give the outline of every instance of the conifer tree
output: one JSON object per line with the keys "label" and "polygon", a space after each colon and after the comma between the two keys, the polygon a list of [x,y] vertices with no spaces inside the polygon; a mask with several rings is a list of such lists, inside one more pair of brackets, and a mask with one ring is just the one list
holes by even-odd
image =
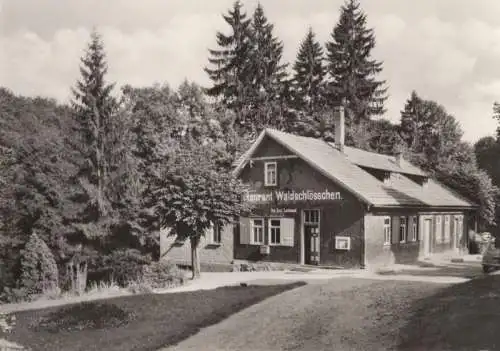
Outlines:
{"label": "conifer tree", "polygon": [[293,82],[293,105],[296,109],[310,113],[321,109],[325,100],[324,97],[324,88],[325,68],[323,64],[323,50],[319,42],[316,41],[312,28],[310,28],[301,44],[293,68],[294,73]]}
{"label": "conifer tree", "polygon": [[95,220],[107,213],[108,209],[105,197],[105,186],[109,165],[107,158],[107,148],[109,144],[109,137],[112,133],[112,115],[116,106],[116,102],[111,94],[114,85],[105,83],[105,75],[107,71],[107,65],[105,61],[105,54],[101,37],[95,30],[91,35],[90,43],[85,54],[81,59],[82,64],[80,68],[81,77],[73,91],[74,96],[73,105],[77,122],[81,145],[81,149],[87,160],[80,174],[80,178],[90,198],[90,210]]}
{"label": "conifer tree", "polygon": [[265,15],[262,5],[259,3],[256,8],[253,15],[251,28],[252,40],[252,49],[250,62],[251,66],[251,106],[253,110],[252,119],[253,128],[252,132],[258,133],[264,128],[269,126],[279,128],[283,128],[285,123],[284,118],[284,105],[286,100],[287,76],[286,69],[287,65],[282,63],[283,44],[273,33],[274,29],[274,25],[270,23]]}
{"label": "conifer tree", "polygon": [[346,123],[366,121],[372,116],[381,115],[385,112],[384,103],[387,98],[386,94],[385,81],[377,80],[377,76],[382,70],[382,62],[374,60],[371,55],[376,43],[373,29],[367,29],[367,17],[361,9],[358,0],[348,0],[341,8],[340,18],[331,35],[331,40],[326,44],[327,52],[327,64],[329,101],[334,105],[345,104],[347,115]]}
{"label": "conifer tree", "polygon": [[238,124],[244,124],[246,111],[247,99],[247,89],[249,89],[251,76],[249,70],[249,59],[252,45],[251,41],[250,28],[251,21],[243,10],[240,2],[236,1],[227,15],[223,15],[224,20],[231,28],[231,32],[228,36],[221,32],[216,33],[218,49],[209,50],[210,57],[209,60],[210,67],[206,67],[205,70],[214,84],[205,92],[210,96],[221,98],[222,105],[235,111]]}

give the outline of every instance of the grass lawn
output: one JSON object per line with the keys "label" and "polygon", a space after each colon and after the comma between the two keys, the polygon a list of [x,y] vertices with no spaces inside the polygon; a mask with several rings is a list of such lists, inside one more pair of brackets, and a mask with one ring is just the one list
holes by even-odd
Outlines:
{"label": "grass lawn", "polygon": [[[210,290],[179,293],[138,295],[114,298],[91,303],[87,305],[77,304],[16,313],[16,328],[6,338],[32,348],[35,351],[52,350],[75,351],[79,350],[136,351],[157,350],[161,347],[174,344],[198,332],[199,329],[216,323],[245,308],[272,296],[306,284],[300,283],[259,286],[254,285],[227,287]],[[109,319],[100,316],[106,309]],[[60,312],[72,308],[69,314]]]}
{"label": "grass lawn", "polygon": [[466,283],[449,286],[438,293],[422,299],[412,304],[407,324],[400,331],[400,350],[491,350],[500,350],[499,328],[500,324],[500,276],[496,275],[472,280]]}

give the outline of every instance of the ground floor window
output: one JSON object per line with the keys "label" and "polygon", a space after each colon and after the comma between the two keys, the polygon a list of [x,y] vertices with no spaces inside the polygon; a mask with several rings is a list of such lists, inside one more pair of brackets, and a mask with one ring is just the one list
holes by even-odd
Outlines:
{"label": "ground floor window", "polygon": [[210,236],[209,241],[214,244],[220,244],[222,240],[222,226],[217,223],[213,224],[212,222],[210,230]]}
{"label": "ground floor window", "polygon": [[264,223],[263,219],[252,219],[252,243],[255,244],[263,244],[264,242],[264,234],[263,236],[264,230]]}
{"label": "ground floor window", "polygon": [[281,220],[279,219],[270,219],[269,224],[269,244],[272,245],[279,245],[281,242]]}
{"label": "ground floor window", "polygon": [[387,216],[385,217],[384,218],[384,245],[390,245],[392,240],[392,228],[391,217]]}
{"label": "ground floor window", "polygon": [[417,241],[418,241],[418,217],[416,216],[412,216],[411,218],[410,216],[411,223],[410,221],[411,226],[410,235],[410,241],[414,242]]}
{"label": "ground floor window", "polygon": [[399,239],[400,243],[403,243],[407,241],[407,217],[400,217],[399,235]]}
{"label": "ground floor window", "polygon": [[435,225],[436,223],[435,237],[436,243],[440,244],[443,240],[442,235],[442,219],[440,215],[439,214],[436,218]]}
{"label": "ground floor window", "polygon": [[444,243],[450,243],[451,241],[451,225],[450,216],[448,215],[447,214],[444,218]]}

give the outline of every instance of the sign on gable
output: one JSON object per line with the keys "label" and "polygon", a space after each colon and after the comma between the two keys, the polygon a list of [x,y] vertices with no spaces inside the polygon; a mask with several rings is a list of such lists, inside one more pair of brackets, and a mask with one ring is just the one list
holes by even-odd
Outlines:
{"label": "sign on gable", "polygon": [[253,203],[280,202],[291,202],[314,201],[322,201],[341,200],[343,199],[340,192],[330,192],[327,188],[324,192],[319,192],[308,190],[304,190],[299,192],[293,191],[278,191],[262,193],[246,193],[244,196],[244,201]]}

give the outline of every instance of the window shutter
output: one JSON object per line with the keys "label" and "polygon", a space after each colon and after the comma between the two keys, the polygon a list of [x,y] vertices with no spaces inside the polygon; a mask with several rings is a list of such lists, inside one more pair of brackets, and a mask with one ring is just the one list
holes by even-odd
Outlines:
{"label": "window shutter", "polygon": [[392,243],[395,244],[400,242],[400,219],[398,216],[394,216],[391,218],[392,228]]}
{"label": "window shutter", "polygon": [[295,220],[292,218],[282,218],[281,221],[280,232],[281,230],[281,246],[285,246],[294,247],[295,229],[294,223],[295,225]]}
{"label": "window shutter", "polygon": [[213,234],[214,227],[212,223],[211,226],[205,229],[204,233],[205,239],[207,244],[212,244],[213,242],[214,235]]}
{"label": "window shutter", "polygon": [[250,222],[250,218],[243,217],[241,218],[240,219],[240,244],[246,244],[246,245],[250,244],[251,227]]}
{"label": "window shutter", "polygon": [[225,242],[225,238],[229,238],[233,236],[234,230],[233,225],[232,223],[228,223],[222,228],[221,237],[221,242]]}

